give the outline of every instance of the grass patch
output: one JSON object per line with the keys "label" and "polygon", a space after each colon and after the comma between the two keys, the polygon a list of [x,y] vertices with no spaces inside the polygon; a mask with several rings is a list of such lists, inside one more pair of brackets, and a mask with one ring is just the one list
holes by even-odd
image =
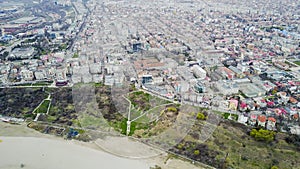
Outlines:
{"label": "grass patch", "polygon": [[33,83],[32,86],[48,86],[52,84],[54,82],[36,82],[38,83]]}
{"label": "grass patch", "polygon": [[47,121],[49,122],[53,122],[58,118],[55,116],[49,116],[48,114],[47,119]]}
{"label": "grass patch", "polygon": [[234,114],[231,114],[231,119],[237,121],[238,119],[238,115]]}
{"label": "grass patch", "polygon": [[36,109],[35,113],[47,113],[48,105],[49,107],[50,101],[48,100],[44,100],[42,104],[37,108],[39,109]]}
{"label": "grass patch", "polygon": [[294,61],[293,63],[298,64],[296,65],[300,66],[300,61]]}
{"label": "grass patch", "polygon": [[[130,127],[130,133],[127,135],[132,136],[136,130],[140,130],[142,129],[146,130],[149,129],[150,125],[149,127],[149,124],[140,123],[136,122],[132,121],[134,122],[131,122]],[[127,129],[127,119],[125,118],[119,123],[119,127],[121,130],[121,134],[126,135]]]}
{"label": "grass patch", "polygon": [[151,95],[142,91],[135,91],[137,92],[133,92],[128,95],[128,98],[131,102],[134,107],[139,110],[143,111],[147,111],[156,106],[163,105],[163,104],[167,104],[171,103],[170,101],[162,99],[159,98]]}
{"label": "grass patch", "polygon": [[72,57],[73,58],[78,58],[79,56],[79,54],[78,53],[74,53]]}
{"label": "grass patch", "polygon": [[101,127],[106,124],[106,120],[105,122],[104,119],[100,117],[98,118],[94,116],[85,114],[84,115],[79,117],[79,120],[77,120],[73,121],[74,124],[78,126],[89,128],[94,128]]}
{"label": "grass patch", "polygon": [[95,83],[95,87],[103,87],[105,85],[102,83]]}
{"label": "grass patch", "polygon": [[223,113],[222,115],[224,119],[228,119],[230,115],[230,113]]}
{"label": "grass patch", "polygon": [[119,127],[121,130],[121,134],[126,135],[127,129],[127,120],[129,119],[123,119],[119,125]]}

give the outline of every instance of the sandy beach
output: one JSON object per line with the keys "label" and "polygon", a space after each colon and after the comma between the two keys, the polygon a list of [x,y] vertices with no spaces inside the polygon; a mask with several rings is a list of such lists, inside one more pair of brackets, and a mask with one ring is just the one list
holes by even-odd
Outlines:
{"label": "sandy beach", "polygon": [[79,145],[75,144],[71,141],[55,140],[46,138],[24,137],[0,137],[1,142],[0,145],[0,169],[14,169],[21,168],[21,165],[24,165],[23,168],[38,169],[70,169],[68,168],[77,169],[121,169],[119,168],[128,169],[149,169],[150,165],[144,162],[136,160],[122,158],[109,154],[105,152],[99,151]]}

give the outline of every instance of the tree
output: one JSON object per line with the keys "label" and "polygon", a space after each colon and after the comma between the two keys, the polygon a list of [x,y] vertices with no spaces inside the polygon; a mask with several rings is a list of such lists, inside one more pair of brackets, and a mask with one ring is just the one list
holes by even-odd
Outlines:
{"label": "tree", "polygon": [[280,169],[276,166],[272,166],[271,169]]}
{"label": "tree", "polygon": [[8,50],[7,52],[6,50],[3,54],[4,58],[6,58],[9,54]]}
{"label": "tree", "polygon": [[178,144],[177,147],[178,149],[182,149],[184,146],[184,144],[182,143]]}
{"label": "tree", "polygon": [[199,155],[200,153],[200,151],[199,150],[195,150],[194,153],[194,155]]}
{"label": "tree", "polygon": [[257,130],[256,129],[252,129],[250,133],[250,136],[255,137],[255,136],[257,132]]}
{"label": "tree", "polygon": [[206,120],[207,117],[202,113],[200,112],[198,112],[197,117],[198,120]]}
{"label": "tree", "polygon": [[177,109],[174,107],[169,107],[168,106],[167,111],[172,112],[177,112]]}

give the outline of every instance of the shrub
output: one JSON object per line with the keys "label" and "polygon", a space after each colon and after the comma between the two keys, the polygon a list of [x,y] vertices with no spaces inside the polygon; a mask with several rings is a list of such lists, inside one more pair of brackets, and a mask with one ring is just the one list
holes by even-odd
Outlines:
{"label": "shrub", "polygon": [[257,129],[252,129],[251,133],[250,131],[250,136],[252,136],[255,140],[259,141],[263,141],[270,142],[274,140],[275,136],[275,132],[267,130],[262,129],[256,130]]}
{"label": "shrub", "polygon": [[199,120],[206,120],[207,118],[203,113],[199,112],[198,111],[197,118]]}
{"label": "shrub", "polygon": [[200,153],[200,151],[199,150],[195,150],[194,153],[194,155],[199,155]]}
{"label": "shrub", "polygon": [[169,112],[177,112],[177,108],[173,107],[168,107],[167,110]]}

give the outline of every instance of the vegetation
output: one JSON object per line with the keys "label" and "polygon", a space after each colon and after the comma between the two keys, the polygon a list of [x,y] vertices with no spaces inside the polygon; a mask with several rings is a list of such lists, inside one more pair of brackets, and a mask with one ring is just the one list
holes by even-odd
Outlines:
{"label": "vegetation", "polygon": [[230,115],[230,113],[224,113],[222,114],[224,119],[228,119]]}
{"label": "vegetation", "polygon": [[300,65],[300,61],[294,61],[294,63],[298,65],[299,67]]}
{"label": "vegetation", "polygon": [[67,46],[67,44],[63,44],[59,46],[59,50],[66,50]]}
{"label": "vegetation", "polygon": [[[135,134],[135,136],[142,137],[142,135],[146,135],[144,134],[146,133],[142,132],[141,131],[145,131],[150,128],[149,124],[142,123],[132,122],[131,121],[131,126],[130,124],[131,129],[129,134],[127,135],[131,136]],[[122,131],[121,133],[125,135],[126,135],[127,127],[127,119],[124,119],[121,124]],[[136,131],[140,131],[140,133],[138,135]]]}
{"label": "vegetation", "polygon": [[[291,144],[286,140],[293,142],[297,142],[296,139],[292,139],[289,135],[282,133],[277,133],[273,142],[258,141],[249,135],[250,127],[231,121],[225,120],[220,123],[207,141],[203,142],[196,136],[200,136],[203,131],[200,131],[204,125],[203,121],[200,120],[196,121],[194,126],[185,138],[173,148],[170,151],[180,155],[185,156],[193,160],[201,162],[212,166],[216,168],[230,168],[243,169],[247,168],[256,169],[261,169],[263,168],[270,169],[274,166],[280,168],[297,168],[300,164],[299,157],[300,159],[300,150],[297,151],[297,145]],[[207,120],[205,123],[209,123]],[[195,150],[199,150],[199,153]]]}
{"label": "vegetation", "polygon": [[287,143],[291,144],[296,146],[298,151],[300,151],[300,135],[290,135],[286,137],[285,140]]}
{"label": "vegetation", "polygon": [[151,108],[150,99],[150,94],[142,92],[143,91],[139,91],[135,92],[129,94],[129,99],[134,107],[138,108],[139,109],[145,111],[149,110]]}
{"label": "vegetation", "polygon": [[226,113],[222,113],[223,118],[226,119],[233,120],[237,121],[238,119],[238,115],[234,114]]}
{"label": "vegetation", "polygon": [[61,88],[57,89],[45,88],[44,90],[41,88],[17,88],[11,89],[8,88],[4,89],[0,89],[0,102],[3,104],[0,104],[1,115],[27,119],[29,120],[33,120],[35,116],[33,113],[33,110],[43,101],[40,106],[34,113],[46,113],[50,102],[49,100],[44,100],[49,96],[45,91],[52,93],[51,96],[51,104],[48,116],[45,116],[45,118],[41,118],[44,122],[55,123],[59,124],[64,125],[72,126],[73,122],[78,116],[76,112],[73,104],[72,93],[72,88]]}
{"label": "vegetation", "polygon": [[162,169],[160,166],[156,165],[154,167],[150,167],[150,169]]}
{"label": "vegetation", "polygon": [[177,105],[167,105],[169,106],[165,106],[159,107],[162,109],[155,109],[156,113],[154,114],[158,114],[159,112],[159,115],[155,121],[148,121],[148,123],[143,123],[133,122],[131,128],[132,126],[134,127],[130,129],[133,131],[134,131],[133,136],[140,138],[142,137],[145,138],[152,136],[158,135],[170,127],[175,122],[178,115],[180,111]]}
{"label": "vegetation", "polygon": [[103,87],[105,85],[102,83],[95,83],[95,87]]}
{"label": "vegetation", "polygon": [[48,94],[42,91],[42,88],[7,88],[3,89],[0,89],[0,105],[1,115],[14,117],[21,118],[27,118],[32,119],[35,117],[32,113],[35,108],[39,105],[41,101],[45,99],[48,95]]}
{"label": "vegetation", "polygon": [[51,81],[47,82],[37,82],[32,84],[32,86],[48,86],[52,84],[53,82],[54,81]]}
{"label": "vegetation", "polygon": [[177,108],[175,107],[168,107],[167,110],[169,112],[178,112]]}
{"label": "vegetation", "polygon": [[44,100],[41,104],[36,110],[34,113],[47,113],[48,107],[50,103],[50,100]]}
{"label": "vegetation", "polygon": [[[137,109],[140,111],[147,111],[156,106],[162,105],[165,104],[171,103],[170,101],[164,100],[157,97],[151,95],[142,91],[135,91],[137,92],[133,92],[128,95],[128,98],[131,102],[135,109]],[[171,111],[175,112],[176,110],[174,108],[170,108],[170,112]]]}
{"label": "vegetation", "polygon": [[255,140],[259,141],[263,141],[270,142],[274,140],[275,136],[275,132],[267,130],[262,129],[256,130],[258,129],[252,129],[251,133],[250,131],[250,137],[251,135],[254,139],[255,137]]}
{"label": "vegetation", "polygon": [[206,120],[207,118],[207,116],[200,112],[198,112],[197,117],[198,120]]}
{"label": "vegetation", "polygon": [[79,54],[77,52],[73,54],[72,58],[78,58],[79,56]]}
{"label": "vegetation", "polygon": [[[206,111],[201,109],[197,109],[190,115],[200,120],[193,121],[194,125],[189,132],[186,137],[170,150],[175,153],[206,164],[219,168],[235,168],[240,169],[249,168],[253,169],[268,168],[297,168],[300,164],[300,137],[295,135],[288,135],[284,133],[276,133],[260,129],[252,129],[249,127],[232,121],[224,120],[219,124],[211,124],[207,121],[202,120],[203,116],[207,117]],[[47,123],[30,123],[28,126],[42,132],[61,136],[65,134],[64,129],[70,128],[75,126],[98,130],[103,127],[108,128],[112,127],[121,133],[125,134],[127,126],[127,120],[123,114],[119,113],[112,101],[111,90],[108,86],[103,86],[99,84],[95,89],[96,99],[100,113],[93,108],[85,110],[87,112],[76,112],[73,103],[72,92],[72,88],[63,88],[55,89],[45,88],[46,91],[51,93],[51,106],[49,114],[43,121]],[[165,102],[154,97],[141,93],[133,92],[133,100],[136,101],[136,109],[142,109],[146,107],[141,105],[139,99],[148,97],[151,102],[149,112],[158,115],[155,119],[147,122],[146,117],[144,123],[138,122],[132,122],[130,136],[146,138],[157,135],[173,125],[177,118],[181,115],[182,111],[177,105],[164,105],[159,108],[154,106]],[[1,115],[8,116],[33,119],[35,116],[31,113],[40,103],[43,99],[47,98],[48,94],[40,88],[20,88],[15,89],[0,89]],[[202,130],[204,126],[217,127],[210,137],[204,141],[200,139],[204,131]],[[84,131],[78,131],[80,135],[73,138],[87,141],[91,139],[89,133]],[[50,123],[54,123],[65,127],[54,127]],[[152,99],[157,102],[153,105]],[[106,121],[111,126],[106,126]],[[86,105],[76,105],[80,107]],[[230,113],[225,115],[229,117]]]}
{"label": "vegetation", "polygon": [[75,108],[73,104],[72,91],[72,89],[70,88],[60,88],[58,89],[49,89],[50,93],[52,93],[51,96],[51,105],[49,113],[49,116],[52,116],[52,119],[57,118],[53,121],[47,121],[50,122],[66,125],[71,126],[73,125],[73,121],[78,118],[78,114],[75,110]]}

